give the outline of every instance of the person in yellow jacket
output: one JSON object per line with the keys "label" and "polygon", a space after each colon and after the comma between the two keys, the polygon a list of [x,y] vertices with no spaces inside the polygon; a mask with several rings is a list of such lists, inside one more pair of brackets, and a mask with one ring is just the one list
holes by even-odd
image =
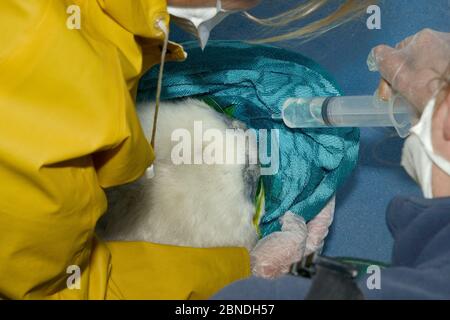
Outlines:
{"label": "person in yellow jacket", "polygon": [[[159,62],[164,35],[155,23],[159,19],[169,22],[165,0],[57,0],[35,1],[8,0],[0,2],[0,276],[0,298],[15,299],[200,299],[207,298],[232,281],[248,276],[250,271],[248,252],[242,248],[220,248],[204,249],[169,246],[138,242],[102,242],[93,234],[96,222],[106,209],[107,203],[103,189],[133,181],[142,175],[151,164],[154,157],[153,152],[143,133],[134,109],[134,97],[139,77],[151,66]],[[79,28],[67,28],[69,6],[78,5],[80,15]],[[180,46],[170,43],[167,60],[182,60],[185,54]]]}

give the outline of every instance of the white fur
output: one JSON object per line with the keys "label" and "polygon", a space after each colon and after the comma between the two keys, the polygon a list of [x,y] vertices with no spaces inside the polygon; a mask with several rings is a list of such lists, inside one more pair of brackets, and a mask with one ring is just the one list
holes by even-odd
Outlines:
{"label": "white fur", "polygon": [[[171,134],[175,129],[184,128],[190,131],[193,138],[193,122],[202,120],[204,130],[211,128],[219,129],[225,134],[226,129],[243,125],[235,121],[231,121],[202,102],[190,99],[180,102],[166,102],[161,104],[157,127],[155,146],[156,158],[154,162],[155,175],[152,179],[145,176],[133,184],[119,187],[109,192],[110,204],[108,213],[102,222],[104,229],[101,235],[108,240],[147,241],[157,243],[196,247],[240,246],[252,249],[258,239],[252,220],[255,213],[255,208],[248,183],[244,178],[247,170],[256,170],[246,165],[224,165],[190,164],[174,165],[171,160],[171,149],[177,142],[171,142]],[[149,104],[138,106],[139,117],[147,137],[150,135],[153,118],[154,106]]]}

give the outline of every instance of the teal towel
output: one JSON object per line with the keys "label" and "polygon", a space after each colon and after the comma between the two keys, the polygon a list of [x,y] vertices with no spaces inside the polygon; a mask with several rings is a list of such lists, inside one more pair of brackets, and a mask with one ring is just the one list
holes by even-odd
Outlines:
{"label": "teal towel", "polygon": [[[304,217],[307,222],[319,213],[356,166],[359,147],[359,130],[354,128],[303,129],[290,129],[281,122],[271,118],[273,114],[280,114],[280,109],[285,99],[290,97],[335,96],[341,93],[332,79],[321,67],[311,60],[297,53],[270,46],[254,45],[233,41],[211,41],[203,52],[194,41],[183,45],[189,57],[183,62],[170,62],[165,65],[162,93],[162,100],[190,97],[201,99],[211,98],[228,111],[234,117],[244,122],[248,127],[256,129],[279,129],[280,159],[278,174],[262,176],[265,192],[265,214],[260,221],[260,229],[263,236],[280,229],[279,219],[287,210]],[[154,99],[158,67],[154,67],[141,78],[138,94],[138,101]]]}

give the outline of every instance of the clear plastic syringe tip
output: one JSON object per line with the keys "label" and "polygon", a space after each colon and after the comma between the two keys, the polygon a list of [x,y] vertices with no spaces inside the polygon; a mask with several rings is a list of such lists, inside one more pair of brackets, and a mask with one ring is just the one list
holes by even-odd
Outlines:
{"label": "clear plastic syringe tip", "polygon": [[399,135],[402,137],[408,136],[413,120],[412,109],[406,100],[399,96],[393,96],[391,100],[385,101],[379,99],[373,96],[344,96],[342,97],[325,97],[291,98],[286,100],[282,108],[282,117],[284,122],[288,127],[295,128],[346,127],[395,127]]}

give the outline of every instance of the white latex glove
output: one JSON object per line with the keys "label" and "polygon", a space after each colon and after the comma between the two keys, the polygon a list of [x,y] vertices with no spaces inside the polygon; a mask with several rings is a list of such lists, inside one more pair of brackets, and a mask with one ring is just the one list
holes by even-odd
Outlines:
{"label": "white latex glove", "polygon": [[266,278],[274,278],[280,275],[287,273],[292,263],[300,261],[303,256],[305,249],[308,230],[304,219],[301,217],[291,212],[287,212],[281,219],[281,231],[275,232],[260,240],[250,254],[252,271],[255,276]]}
{"label": "white latex glove", "polygon": [[324,209],[315,217],[307,224],[308,234],[306,244],[306,249],[304,255],[305,257],[314,252],[317,252],[322,250],[324,244],[324,240],[328,234],[329,228],[333,221],[335,209],[335,197],[333,197]]}
{"label": "white latex glove", "polygon": [[335,198],[333,197],[324,209],[313,219],[307,225],[303,218],[291,212],[287,212],[281,219],[282,226],[281,231],[275,232],[260,240],[250,254],[252,271],[253,275],[265,278],[274,278],[288,272],[292,264],[301,260],[305,256],[322,249],[325,237],[327,236],[329,227],[333,221],[335,205]]}
{"label": "white latex glove", "polygon": [[439,32],[429,29],[424,29],[418,33],[405,39],[399,43],[393,48],[385,45],[381,45],[374,48],[368,58],[368,66],[371,71],[379,71],[383,79],[380,84],[379,91],[379,96],[387,101],[390,97],[393,91],[398,92],[405,98],[421,113],[426,105],[432,98],[436,94],[442,89],[444,82],[439,80],[443,75],[449,66],[450,62],[450,33]]}
{"label": "white latex glove", "polygon": [[[450,33],[439,32],[429,29],[424,29],[418,33],[400,42],[393,48],[383,45],[374,48],[368,58],[369,69],[373,71],[380,71],[383,78],[379,87],[379,96],[387,101],[395,90],[410,102],[421,115],[428,103],[434,98],[436,102],[432,107],[433,111],[428,117],[422,127],[430,128],[430,141],[423,141],[425,137],[420,137],[424,148],[428,148],[431,153],[450,161]],[[424,183],[433,185],[421,185],[427,192],[428,196],[441,197],[450,196],[450,176],[441,167],[427,163],[427,167],[413,168],[408,171],[414,177]],[[417,149],[412,152],[405,152],[409,159],[404,159],[403,163],[416,165],[429,162],[423,155],[414,159],[410,156],[418,154]],[[420,172],[426,172],[425,176],[417,177]]]}
{"label": "white latex glove", "polygon": [[172,18],[170,19],[182,29],[198,38],[201,48],[204,49],[210,36],[212,30],[219,24],[229,15],[233,13],[249,9],[259,3],[259,0],[168,0],[168,11]]}
{"label": "white latex glove", "polygon": [[[247,10],[257,5],[261,0],[221,0],[223,8],[227,10]],[[193,8],[198,7],[215,7],[217,0],[168,0],[168,5],[172,6],[185,7],[189,7]]]}

